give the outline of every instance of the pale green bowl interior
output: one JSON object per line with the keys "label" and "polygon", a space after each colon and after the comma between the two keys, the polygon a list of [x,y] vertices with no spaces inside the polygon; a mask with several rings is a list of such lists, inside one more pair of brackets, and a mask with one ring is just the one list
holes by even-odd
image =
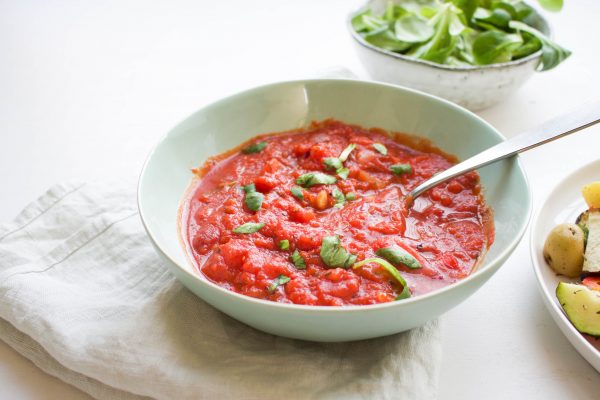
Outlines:
{"label": "pale green bowl interior", "polygon": [[[463,159],[503,140],[501,135],[482,119],[460,107],[441,99],[414,91],[389,85],[360,81],[334,79],[287,82],[260,87],[225,99],[204,108],[190,116],[172,130],[156,147],[149,157],[140,179],[138,198],[142,219],[155,245],[181,269],[187,271],[186,285],[202,296],[203,290],[196,280],[205,280],[194,269],[186,258],[178,236],[177,220],[179,203],[192,177],[190,169],[199,166],[209,156],[221,153],[258,134],[288,130],[305,126],[312,121],[333,118],[365,127],[376,127],[423,136],[430,139],[442,149]],[[531,204],[530,194],[525,176],[516,159],[490,165],[480,170],[487,201],[495,212],[496,240],[478,271],[467,280],[489,268],[495,268],[514,249],[528,222]],[[476,285],[481,285],[487,278],[482,277]],[[292,304],[285,307],[300,307]]]}

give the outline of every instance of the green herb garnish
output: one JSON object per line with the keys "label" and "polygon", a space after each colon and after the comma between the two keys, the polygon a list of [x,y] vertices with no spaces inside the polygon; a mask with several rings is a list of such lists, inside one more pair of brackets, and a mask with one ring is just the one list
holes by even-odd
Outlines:
{"label": "green herb garnish", "polygon": [[346,200],[351,201],[356,200],[357,196],[356,197],[356,193],[352,192],[348,192],[350,193],[347,193],[345,197],[346,197]]}
{"label": "green herb garnish", "polygon": [[255,143],[249,146],[244,148],[241,150],[243,154],[249,154],[258,153],[265,149],[268,143],[264,142],[258,142],[260,143]]}
{"label": "green herb garnish", "polygon": [[293,186],[291,189],[291,191],[292,195],[298,199],[303,200],[304,198],[303,192],[301,188],[297,186]]}
{"label": "green herb garnish", "polygon": [[388,151],[386,146],[380,143],[374,143],[373,146],[380,154],[384,155],[384,156],[388,154]]}
{"label": "green herb garnish", "polygon": [[[542,57],[537,69],[543,71],[553,68],[569,57],[570,52],[550,40],[542,31],[546,27],[537,11],[522,0],[444,0],[436,1],[406,0],[395,4],[390,1],[382,15],[375,15],[368,9],[352,18],[352,26],[368,43],[386,50],[444,65],[463,67],[501,63],[523,58],[542,50]],[[562,8],[563,0],[539,0],[540,5],[549,10],[557,11]]]}
{"label": "green herb garnish", "polygon": [[408,164],[396,164],[389,167],[389,168],[392,173],[396,175],[400,175],[410,173],[412,172],[412,167]]}
{"label": "green herb garnish", "polygon": [[325,158],[323,161],[327,168],[333,170],[337,171],[343,168],[343,164],[340,160],[339,158],[329,157],[330,158]]}
{"label": "green herb garnish", "polygon": [[238,227],[233,229],[233,232],[239,234],[249,234],[257,232],[265,226],[265,223],[258,223],[248,222]]}
{"label": "green herb garnish", "polygon": [[338,180],[336,178],[330,175],[319,172],[313,172],[312,173],[308,173],[302,175],[296,179],[296,184],[301,186],[307,188],[317,185],[321,185],[332,184]]}
{"label": "green herb garnish", "polygon": [[348,268],[352,266],[356,260],[356,256],[347,252],[342,246],[338,236],[327,236],[322,239],[322,243],[320,252],[320,256],[325,265],[330,268]]}
{"label": "green herb garnish", "polygon": [[377,263],[386,269],[395,280],[402,285],[403,289],[401,293],[396,298],[396,300],[407,298],[411,296],[410,289],[409,291],[407,283],[405,280],[394,266],[384,259],[380,258],[369,258],[354,264],[353,269],[359,268],[366,264],[373,262]]}
{"label": "green herb garnish", "polygon": [[346,161],[352,151],[356,148],[356,144],[351,143],[343,150],[339,157],[339,159],[342,163]]}
{"label": "green herb garnish", "polygon": [[242,187],[246,194],[244,201],[249,210],[255,211],[259,210],[261,206],[265,196],[261,193],[256,191],[254,184],[250,184]]}
{"label": "green herb garnish", "polygon": [[337,171],[337,175],[344,180],[348,178],[349,173],[349,169],[347,168],[342,168]]}
{"label": "green herb garnish", "polygon": [[336,200],[336,204],[333,206],[338,208],[342,208],[344,203],[345,203],[346,199],[343,193],[342,193],[337,187],[333,189],[331,193],[333,198]]}
{"label": "green herb garnish", "polygon": [[290,255],[290,260],[294,265],[297,269],[302,270],[306,269],[306,262],[297,249]]}
{"label": "green herb garnish", "polygon": [[274,293],[279,286],[284,285],[290,281],[291,279],[288,277],[282,274],[280,274],[268,287],[267,289],[269,293]]}
{"label": "green herb garnish", "polygon": [[376,251],[377,255],[385,259],[391,263],[396,266],[402,264],[406,266],[411,269],[418,269],[422,267],[418,260],[413,256],[405,250],[401,248],[396,246],[382,248]]}
{"label": "green herb garnish", "polygon": [[289,240],[285,239],[283,240],[281,240],[278,244],[279,249],[285,251],[289,249]]}

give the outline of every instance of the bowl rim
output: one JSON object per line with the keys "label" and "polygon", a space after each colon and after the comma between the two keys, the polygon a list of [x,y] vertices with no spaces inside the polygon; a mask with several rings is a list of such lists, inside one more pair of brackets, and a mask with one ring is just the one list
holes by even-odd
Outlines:
{"label": "bowl rim", "polygon": [[[515,60],[507,62],[473,66],[453,66],[441,64],[419,58],[409,57],[399,53],[377,47],[367,42],[359,33],[355,31],[352,25],[352,19],[367,8],[369,4],[365,4],[355,11],[349,13],[346,21],[347,29],[354,40],[360,45],[370,50],[392,58],[435,68],[440,70],[458,72],[464,72],[484,70],[491,70],[504,69],[528,63],[530,61],[541,58],[542,54],[542,49],[525,57]],[[545,26],[546,29],[545,36],[552,37],[552,31],[547,20],[541,14],[539,15]]]}
{"label": "bowl rim", "polygon": [[153,147],[146,158],[138,178],[136,201],[141,221],[147,234],[155,248],[175,267],[183,274],[202,285],[207,285],[211,288],[242,301],[253,303],[259,306],[275,308],[293,312],[316,313],[324,312],[329,313],[360,313],[391,308],[401,307],[418,302],[423,303],[441,296],[448,292],[467,285],[471,282],[490,270],[499,268],[501,261],[506,259],[514,250],[519,243],[530,223],[532,211],[532,197],[530,184],[526,172],[518,155],[514,156],[516,167],[523,177],[526,189],[526,205],[524,221],[507,246],[489,262],[484,261],[474,272],[464,278],[444,287],[425,294],[398,301],[366,305],[322,306],[283,303],[255,298],[237,293],[224,288],[212,282],[198,273],[193,273],[180,265],[168,253],[154,236],[146,220],[142,203],[142,188],[147,169],[155,152],[169,137],[175,130],[198,112],[225,104],[237,98],[254,94],[271,89],[293,85],[301,85],[325,83],[335,83],[351,85],[362,85],[408,92],[419,97],[425,97],[441,103],[459,113],[475,119],[488,128],[501,141],[506,141],[505,137],[489,123],[474,113],[456,104],[442,98],[417,90],[393,84],[353,79],[335,78],[325,78],[323,79],[305,79],[282,81],[261,85],[235,93],[203,106],[182,119],[167,132]]}

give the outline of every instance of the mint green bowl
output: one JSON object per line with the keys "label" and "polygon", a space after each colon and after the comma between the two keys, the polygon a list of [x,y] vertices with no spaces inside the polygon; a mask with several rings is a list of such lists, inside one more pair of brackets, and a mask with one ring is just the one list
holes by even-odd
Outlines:
{"label": "mint green bowl", "polygon": [[492,276],[513,251],[525,231],[531,211],[531,196],[524,172],[517,159],[508,160],[485,167],[480,172],[488,204],[494,209],[496,231],[496,240],[478,270],[463,280],[435,292],[405,300],[369,306],[326,307],[283,304],[250,298],[224,289],[208,281],[187,260],[178,235],[178,207],[192,176],[190,169],[201,165],[207,157],[223,152],[258,134],[288,130],[305,126],[314,120],[333,118],[352,124],[414,134],[428,138],[444,150],[463,159],[503,140],[502,135],[486,122],[469,111],[439,98],[416,91],[386,84],[338,79],[283,82],[260,87],[229,97],[203,108],[187,118],[168,133],[155,147],[142,170],[138,190],[138,204],[141,217],[151,241],[167,267],[189,289],[203,300],[232,317],[260,330],[282,336],[315,341],[348,341],[384,336],[417,327],[451,309],[472,294]]}

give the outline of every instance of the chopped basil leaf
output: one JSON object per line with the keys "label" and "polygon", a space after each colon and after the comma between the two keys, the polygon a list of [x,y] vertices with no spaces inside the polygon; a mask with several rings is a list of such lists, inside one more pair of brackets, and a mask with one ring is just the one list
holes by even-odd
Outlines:
{"label": "chopped basil leaf", "polygon": [[322,244],[320,252],[320,256],[327,267],[334,268],[348,268],[353,265],[356,260],[356,256],[347,252],[341,245],[340,240],[338,236],[327,236],[322,239]]}
{"label": "chopped basil leaf", "polygon": [[346,200],[351,201],[356,200],[357,197],[355,193],[354,192],[351,192],[347,193],[345,197],[346,197]]}
{"label": "chopped basil leaf", "polygon": [[331,191],[332,196],[336,201],[335,207],[340,208],[342,207],[346,200],[344,194],[336,187]]}
{"label": "chopped basil leaf", "polygon": [[296,179],[296,184],[308,188],[317,185],[333,184],[337,181],[336,178],[330,175],[319,172],[312,172],[314,173],[309,173],[302,175]]}
{"label": "chopped basil leaf", "polygon": [[259,153],[260,152],[265,148],[266,148],[267,144],[266,142],[258,142],[260,143],[255,143],[249,146],[242,149],[242,153],[247,154]]}
{"label": "chopped basil leaf", "polygon": [[233,229],[234,234],[235,233],[242,234],[249,234],[257,232],[266,225],[264,224],[266,223],[258,223],[248,222],[238,227]]}
{"label": "chopped basil leaf", "polygon": [[256,191],[254,183],[243,187],[246,194],[244,201],[249,210],[258,211],[261,207],[262,203],[264,199],[264,195],[261,193]]}
{"label": "chopped basil leaf", "polygon": [[327,168],[333,170],[337,171],[342,168],[343,168],[343,163],[338,158],[328,157],[330,158],[325,158],[323,161]]}
{"label": "chopped basil leaf", "polygon": [[337,171],[337,175],[344,180],[348,178],[349,173],[349,169],[347,168],[342,168]]}
{"label": "chopped basil leaf", "polygon": [[282,274],[280,274],[268,287],[267,289],[269,293],[274,293],[278,286],[284,285],[290,281],[291,279],[288,277]]}
{"label": "chopped basil leaf", "polygon": [[376,251],[377,255],[385,259],[397,267],[400,263],[404,265],[411,269],[418,269],[422,267],[418,260],[413,256],[405,250],[401,248],[396,246],[382,248]]}
{"label": "chopped basil leaf", "polygon": [[291,192],[293,196],[301,200],[305,199],[304,198],[303,192],[301,188],[297,186],[293,186],[291,189]]}
{"label": "chopped basil leaf", "polygon": [[246,185],[242,187],[245,193],[255,192],[256,191],[255,184],[253,183]]}
{"label": "chopped basil leaf", "polygon": [[285,239],[286,240],[281,240],[278,245],[279,249],[284,250],[284,251],[289,249],[289,240]]}
{"label": "chopped basil leaf", "polygon": [[408,164],[396,164],[389,167],[389,169],[396,175],[400,175],[413,172],[412,171],[412,167]]}
{"label": "chopped basil leaf", "polygon": [[339,159],[341,162],[345,162],[352,151],[356,148],[356,144],[351,143],[343,150],[339,157]]}
{"label": "chopped basil leaf", "polygon": [[373,262],[377,263],[386,269],[395,280],[402,285],[403,289],[400,295],[395,299],[398,300],[412,296],[408,287],[407,283],[396,268],[391,264],[387,261],[381,258],[369,258],[354,264],[353,269],[359,268],[368,263]]}
{"label": "chopped basil leaf", "polygon": [[386,146],[380,143],[374,143],[373,146],[378,152],[385,156],[386,155],[388,154],[388,150],[387,150]]}
{"label": "chopped basil leaf", "polygon": [[296,268],[301,270],[306,269],[306,264],[304,259],[301,255],[297,249],[290,255],[290,260],[294,265]]}

